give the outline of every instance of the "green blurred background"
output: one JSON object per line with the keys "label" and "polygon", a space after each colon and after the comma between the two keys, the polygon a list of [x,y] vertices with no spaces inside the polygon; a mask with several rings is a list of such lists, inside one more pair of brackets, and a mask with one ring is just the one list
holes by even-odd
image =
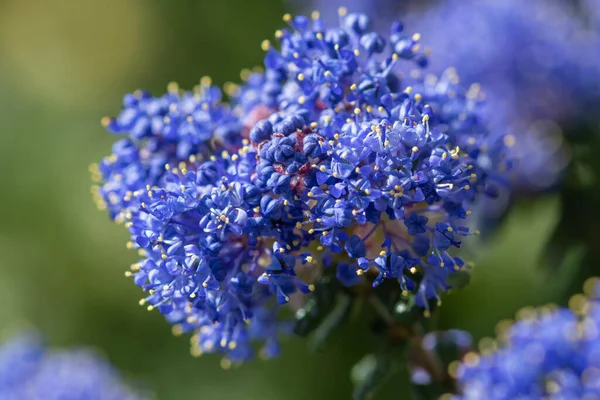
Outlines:
{"label": "green blurred background", "polygon": [[[269,0],[199,1],[124,0],[92,1],[66,0],[45,1],[3,0],[0,4],[0,118],[2,122],[0,219],[0,332],[12,332],[25,326],[37,327],[54,346],[86,345],[98,348],[130,378],[144,380],[160,399],[343,399],[351,397],[350,367],[369,346],[361,326],[346,327],[340,338],[319,354],[308,353],[304,342],[296,338],[285,341],[282,358],[270,362],[258,361],[226,372],[219,367],[219,356],[190,357],[188,338],[175,338],[159,313],[137,306],[142,292],[122,275],[137,255],[125,249],[126,232],[96,208],[91,199],[88,165],[109,153],[114,138],[104,132],[99,122],[102,116],[117,114],[123,94],[142,87],[161,94],[168,82],[176,79],[184,88],[194,86],[202,75],[212,75],[214,82],[238,81],[240,69],[261,63],[260,43],[280,25],[282,13],[289,11],[283,3]],[[440,327],[469,329],[477,338],[493,334],[496,321],[512,316],[520,306],[542,304],[558,297],[561,278],[539,279],[545,272],[537,266],[539,254],[557,220],[558,199],[546,198],[515,210],[491,241],[478,247],[476,267],[470,287],[446,298],[437,318]],[[393,383],[380,398],[401,398],[401,383]]]}

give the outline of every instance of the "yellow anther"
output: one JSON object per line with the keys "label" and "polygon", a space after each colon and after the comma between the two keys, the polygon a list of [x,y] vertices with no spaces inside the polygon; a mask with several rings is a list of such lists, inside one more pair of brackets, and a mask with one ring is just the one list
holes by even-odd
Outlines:
{"label": "yellow anther", "polygon": [[313,257],[312,256],[308,256],[305,258],[306,262],[311,263],[313,261]]}
{"label": "yellow anther", "polygon": [[412,37],[413,41],[419,41],[421,37],[420,33],[414,33]]}
{"label": "yellow anther", "polygon": [[200,80],[200,84],[203,86],[207,87],[212,85],[212,78],[209,76],[202,76]]}
{"label": "yellow anther", "polygon": [[506,147],[513,147],[516,143],[516,139],[512,134],[511,136],[510,134],[505,136],[503,141]]}
{"label": "yellow anther", "polygon": [[407,88],[406,86],[405,93],[410,94],[412,91],[413,90],[411,86],[408,86]]}
{"label": "yellow anther", "polygon": [[267,51],[269,50],[271,45],[269,40],[265,39],[266,40],[263,40],[261,44],[261,48],[263,51]]}
{"label": "yellow anther", "polygon": [[347,8],[342,6],[338,8],[338,15],[343,17],[344,16],[347,14]]}
{"label": "yellow anther", "polygon": [[311,13],[311,17],[314,21],[315,20],[320,18],[320,14],[319,11],[316,10]]}
{"label": "yellow anther", "polygon": [[359,56],[360,55],[360,51],[357,49],[354,50],[354,55],[357,56]]}
{"label": "yellow anther", "polygon": [[297,76],[297,78],[299,81],[303,81],[305,78],[304,74],[303,73],[299,73]]}
{"label": "yellow anther", "polygon": [[311,228],[312,229],[309,229],[308,233],[311,234],[313,234],[315,230]]}
{"label": "yellow anther", "polygon": [[380,251],[379,255],[381,256],[385,256],[387,255],[387,251],[385,250],[381,250],[383,251]]}
{"label": "yellow anther", "polygon": [[101,118],[101,125],[106,128],[110,123],[111,122],[111,118],[109,117],[105,117]]}
{"label": "yellow anther", "polygon": [[309,291],[313,292],[315,289],[315,285],[313,284],[309,284],[308,287]]}
{"label": "yellow anther", "polygon": [[417,102],[418,101],[422,100],[422,95],[417,93],[418,94],[415,94],[414,98]]}
{"label": "yellow anther", "polygon": [[287,13],[285,14],[284,14],[282,19],[283,19],[284,22],[288,22],[291,21],[292,17],[291,14]]}
{"label": "yellow anther", "polygon": [[384,143],[384,147],[390,146],[388,145],[390,144],[389,140],[386,140]]}
{"label": "yellow anther", "polygon": [[152,311],[154,308],[154,306],[150,305],[148,305],[147,308],[148,311]]}
{"label": "yellow anther", "polygon": [[360,108],[355,108],[354,110],[354,114],[358,115],[358,114],[362,113],[361,112]]}
{"label": "yellow anther", "polygon": [[280,30],[276,30],[275,33],[275,37],[279,39],[283,37],[283,32]]}
{"label": "yellow anther", "polygon": [[300,96],[298,99],[298,103],[300,104],[304,104],[306,100],[304,96]]}
{"label": "yellow anther", "polygon": [[125,271],[124,275],[126,276],[124,277],[130,277],[132,276],[132,272],[130,271]]}
{"label": "yellow anther", "polygon": [[239,157],[237,154],[233,154],[235,155],[232,155],[231,159],[233,160],[231,161],[236,161]]}
{"label": "yellow anther", "polygon": [[162,255],[161,253],[161,258],[163,259],[167,259],[168,258],[167,254],[163,253]]}
{"label": "yellow anther", "polygon": [[430,118],[428,114],[425,114],[422,119],[423,122],[425,122],[429,121]]}
{"label": "yellow anther", "polygon": [[397,61],[399,57],[398,54],[394,53],[392,55],[392,59],[393,61]]}
{"label": "yellow anther", "polygon": [[319,33],[315,33],[317,34],[315,35],[318,40],[323,40],[323,34],[321,32],[317,32]]}
{"label": "yellow anther", "polygon": [[350,91],[351,90],[353,91],[357,89],[357,85],[356,84],[352,84],[350,87]]}
{"label": "yellow anther", "polygon": [[326,236],[330,233],[327,231],[323,231],[322,234],[324,236]]}
{"label": "yellow anther", "polygon": [[307,195],[308,197],[312,197],[315,195],[311,192],[308,192]]}
{"label": "yellow anther", "polygon": [[359,268],[356,272],[357,276],[358,274],[359,276],[364,274],[364,270],[360,269]]}
{"label": "yellow anther", "polygon": [[479,355],[473,352],[468,352],[463,358],[463,363],[469,367],[476,367],[479,363],[480,360]]}
{"label": "yellow anther", "polygon": [[466,210],[466,215],[471,215],[472,213],[472,211],[468,210],[467,212]]}
{"label": "yellow anther", "polygon": [[225,358],[223,358],[222,360],[221,358],[220,365],[221,367],[226,370],[231,368],[232,364],[232,363],[229,359]]}

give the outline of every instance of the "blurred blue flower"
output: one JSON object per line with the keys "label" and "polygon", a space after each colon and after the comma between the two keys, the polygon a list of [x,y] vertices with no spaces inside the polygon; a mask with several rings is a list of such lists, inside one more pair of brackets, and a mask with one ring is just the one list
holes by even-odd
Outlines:
{"label": "blurred blue flower", "polygon": [[577,295],[570,300],[571,309],[555,307],[522,310],[523,318],[511,327],[503,334],[501,347],[497,349],[486,349],[481,356],[474,353],[467,354],[457,370],[457,377],[462,386],[463,395],[452,397],[458,399],[480,399],[484,398],[492,400],[525,399],[600,399],[600,300],[596,278],[587,282],[589,296]]}
{"label": "blurred blue flower", "polygon": [[42,399],[47,400],[129,400],[142,399],[123,383],[119,374],[103,359],[89,350],[83,349],[73,349],[61,351],[49,350],[44,347],[39,338],[32,334],[27,334],[12,339],[0,346],[0,398],[4,399],[21,400]]}
{"label": "blurred blue flower", "polygon": [[597,21],[598,7],[596,0],[583,2],[580,13],[572,2],[537,0],[526,1],[514,0],[443,0],[409,14],[407,27],[421,33],[423,40],[432,51],[431,70],[437,74],[452,66],[460,71],[461,78],[470,84],[477,82],[486,89],[486,116],[490,122],[490,131],[501,132],[507,139],[507,143],[511,148],[514,163],[511,178],[521,191],[538,191],[554,187],[564,175],[565,166],[569,163],[569,152],[563,145],[561,126],[577,125],[588,120],[600,102],[600,26]]}
{"label": "blurred blue flower", "polygon": [[451,66],[456,67],[467,82],[478,82],[486,88],[489,102],[494,105],[488,109],[500,119],[530,119],[547,118],[560,121],[579,118],[594,107],[592,99],[597,102],[600,96],[600,67],[597,62],[600,52],[600,35],[582,21],[574,6],[568,2],[539,0],[524,1],[512,0],[443,0],[410,16],[409,29],[419,31],[433,53],[431,66],[434,71],[440,72]]}

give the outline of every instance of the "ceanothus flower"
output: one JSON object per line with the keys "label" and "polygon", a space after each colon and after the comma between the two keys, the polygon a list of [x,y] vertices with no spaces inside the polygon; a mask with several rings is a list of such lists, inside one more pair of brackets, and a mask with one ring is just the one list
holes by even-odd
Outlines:
{"label": "ceanothus flower", "polygon": [[73,349],[61,351],[47,350],[35,335],[29,334],[8,340],[0,348],[0,398],[16,400],[42,399],[53,400],[133,400],[141,398],[122,382],[122,377],[103,359],[87,349]]}
{"label": "ceanothus flower", "polygon": [[[562,180],[569,157],[569,151],[563,147],[562,130],[547,125],[565,126],[584,122],[594,113],[600,98],[600,28],[594,18],[595,0],[588,1],[588,9],[579,15],[575,4],[554,0],[442,0],[431,6],[411,13],[409,29],[420,32],[432,51],[431,70],[439,74],[450,66],[457,68],[464,82],[481,84],[486,90],[486,115],[490,121],[490,129],[505,134],[511,144],[514,164],[511,176],[512,184],[522,191],[535,192],[551,188]],[[541,125],[548,132],[540,135]],[[592,20],[586,24],[585,18]]]}
{"label": "ceanothus flower", "polygon": [[570,308],[550,307],[538,309],[527,309],[522,311],[522,318],[506,331],[502,338],[502,343],[498,349],[488,349],[480,356],[474,353],[467,354],[456,370],[457,377],[462,387],[462,394],[451,399],[480,399],[484,398],[492,400],[527,399],[600,399],[600,293],[597,279],[592,278],[586,284],[588,296],[576,295],[569,301]]}
{"label": "ceanothus flower", "polygon": [[[129,247],[138,249],[143,258],[127,274],[149,294],[140,303],[159,310],[174,327],[174,333],[193,332],[192,354],[217,352],[226,355],[221,364],[226,367],[253,357],[252,340],[263,342],[261,355],[268,358],[278,354],[280,335],[290,332],[290,322],[278,318],[283,305],[316,289],[313,283],[323,268],[336,268],[336,276],[346,286],[381,284],[385,280],[395,280],[404,296],[414,295],[416,304],[428,310],[429,302],[450,288],[447,277],[468,267],[454,252],[465,238],[478,233],[467,226],[470,205],[480,197],[496,193],[502,172],[511,163],[503,156],[506,140],[500,135],[490,135],[478,114],[478,97],[463,89],[447,74],[436,80],[423,79],[414,74],[404,82],[400,67],[403,62],[414,68],[426,67],[428,60],[420,49],[419,35],[407,35],[399,23],[394,23],[387,37],[373,31],[368,15],[348,14],[341,8],[339,26],[328,27],[315,12],[311,17],[284,15],[289,27],[275,32],[278,45],[263,41],[265,71],[243,72],[243,85],[228,84],[229,105],[220,103],[217,90],[204,84],[198,98],[179,92],[165,117],[174,127],[163,125],[153,128],[154,107],[126,104],[123,117],[108,122],[112,130],[129,132],[128,144],[137,158],[117,157],[102,165],[100,194],[115,193],[116,201],[108,201],[110,211],[124,220],[131,236]],[[131,186],[124,178],[129,167],[134,170]],[[155,163],[165,162],[161,171],[154,170]]]}
{"label": "ceanothus flower", "polygon": [[125,137],[114,144],[112,154],[104,159],[97,165],[90,166],[93,178],[102,184],[93,188],[96,200],[100,208],[109,210],[111,217],[120,222],[130,210],[139,207],[136,194],[160,183],[164,173],[164,164],[171,163],[175,165],[192,157],[239,146],[244,128],[240,119],[234,116],[229,106],[221,102],[221,90],[215,86],[211,86],[211,80],[204,76],[200,85],[190,92],[181,91],[176,83],[169,84],[167,93],[159,97],[153,97],[147,92],[140,90],[124,96],[122,112],[115,118],[103,118],[102,123],[110,133]]}
{"label": "ceanothus flower", "polygon": [[600,49],[600,37],[577,15],[576,8],[567,2],[539,0],[524,1],[512,0],[442,0],[432,7],[425,8],[413,14],[408,27],[421,33],[434,55],[431,62],[431,68],[439,73],[452,65],[459,70],[463,79],[470,83],[477,82],[485,86],[489,101],[494,105],[489,110],[501,119],[507,118],[528,119],[549,118],[556,121],[562,121],[566,118],[578,118],[593,107],[592,99],[598,100],[600,93],[598,57]]}

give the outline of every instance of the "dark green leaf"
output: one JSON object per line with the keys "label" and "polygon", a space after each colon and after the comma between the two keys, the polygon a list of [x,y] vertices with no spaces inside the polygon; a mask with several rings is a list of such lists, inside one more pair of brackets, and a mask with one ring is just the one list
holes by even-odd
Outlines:
{"label": "dark green leaf", "polygon": [[314,332],[309,345],[312,351],[321,351],[326,341],[339,326],[346,321],[351,311],[353,303],[353,298],[346,294],[338,294],[335,307],[333,309],[322,322]]}

